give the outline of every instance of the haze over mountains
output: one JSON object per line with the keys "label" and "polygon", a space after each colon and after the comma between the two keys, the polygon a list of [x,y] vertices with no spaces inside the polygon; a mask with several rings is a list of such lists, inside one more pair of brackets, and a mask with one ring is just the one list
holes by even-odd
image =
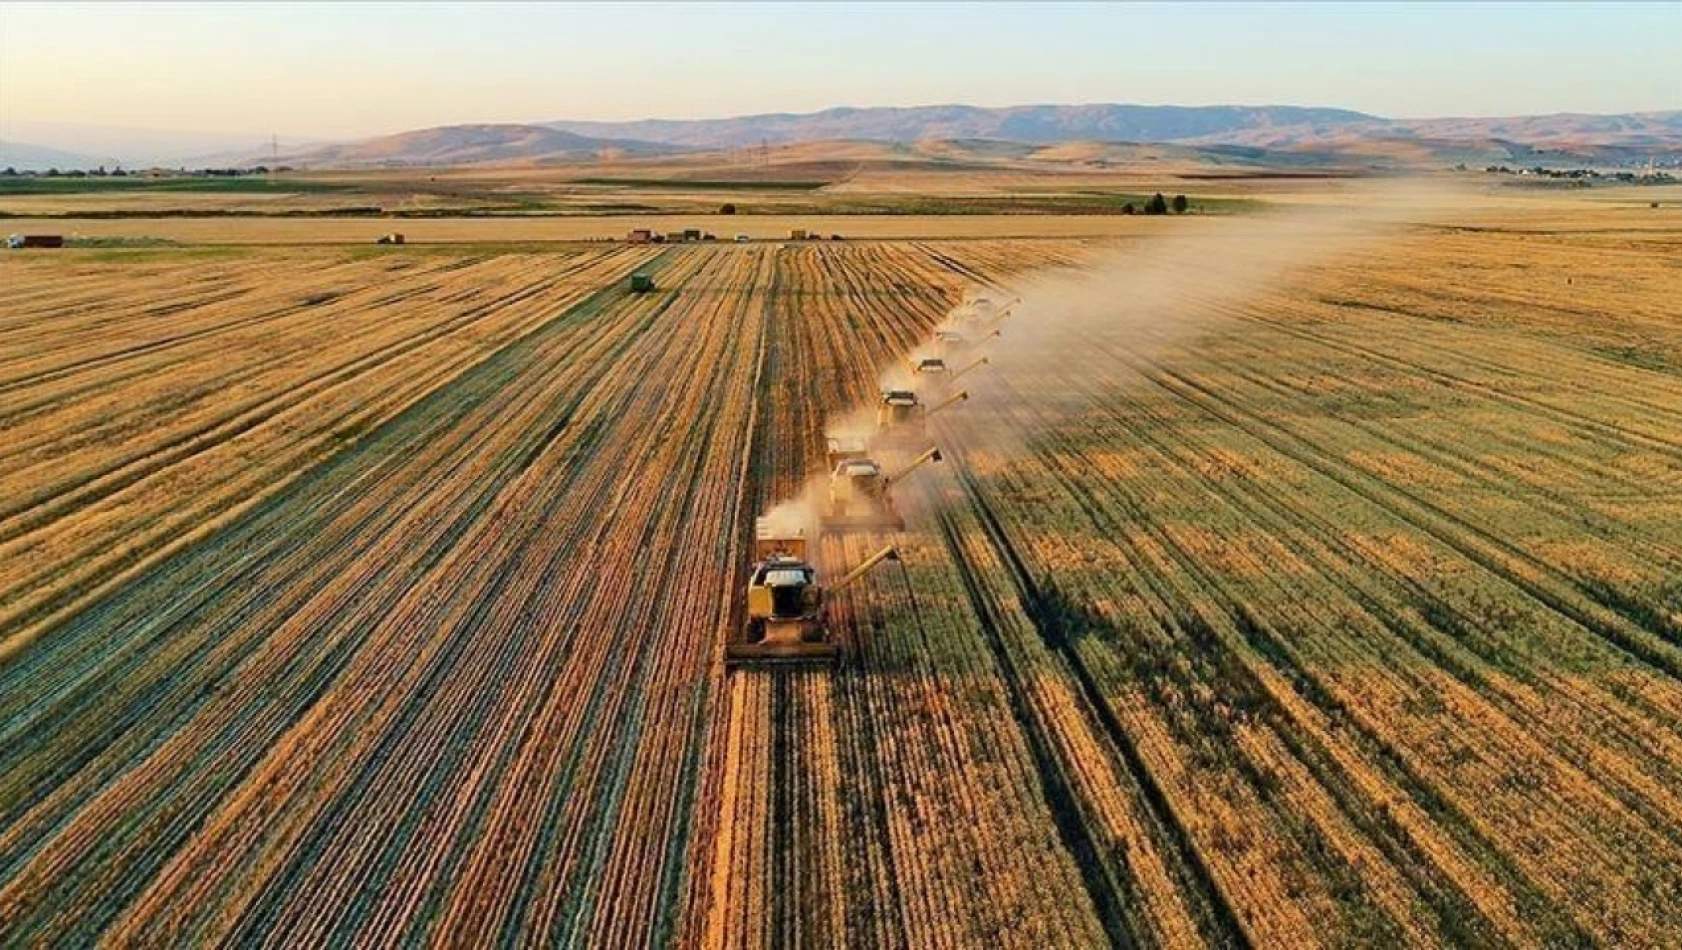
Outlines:
{"label": "haze over mountains", "polygon": [[[1288,106],[1155,106],[1095,104],[1091,105],[1035,105],[1000,108],[948,105],[900,108],[836,108],[808,114],[779,113],[715,119],[612,122],[558,121],[527,124],[462,124],[281,152],[282,163],[316,168],[507,163],[559,164],[571,161],[695,151],[729,150],[792,142],[848,140],[897,143],[982,140],[1048,145],[1076,142],[1163,143],[1197,148],[1216,160],[1223,156],[1260,162],[1335,161],[1382,165],[1454,162],[1509,162],[1629,164],[1652,160],[1672,166],[1682,159],[1682,110],[1611,115],[1563,115],[1395,120],[1343,109]],[[0,143],[0,163],[29,168],[77,157],[52,144]],[[229,164],[258,164],[271,159],[254,148],[215,156]],[[130,166],[159,161],[138,148],[130,155],[112,147],[106,151]]]}
{"label": "haze over mountains", "polygon": [[1260,128],[1295,127],[1325,128],[1354,122],[1375,121],[1375,117],[1347,110],[1288,106],[1247,107],[1239,106],[1184,107],[1103,104],[1095,105],[1038,105],[998,108],[950,105],[899,108],[836,108],[808,114],[768,114],[708,120],[650,120],[634,122],[549,122],[544,125],[585,135],[621,137],[699,148],[729,148],[781,142],[843,139],[910,141],[922,139],[991,139],[1040,144],[1074,141],[1179,142],[1197,138],[1218,137]]}

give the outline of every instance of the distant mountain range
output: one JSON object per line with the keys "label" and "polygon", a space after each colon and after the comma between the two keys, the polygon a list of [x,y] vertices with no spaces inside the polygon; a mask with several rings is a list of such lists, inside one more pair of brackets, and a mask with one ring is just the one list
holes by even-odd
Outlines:
{"label": "distant mountain range", "polygon": [[[1324,161],[1386,165],[1504,162],[1631,164],[1654,159],[1673,166],[1682,160],[1682,110],[1612,115],[1565,114],[1492,118],[1389,119],[1349,110],[1287,106],[1217,106],[1195,107],[1094,104],[989,108],[955,105],[897,108],[836,108],[808,114],[767,114],[718,119],[453,125],[342,143],[294,147],[279,154],[281,163],[312,168],[564,163],[696,151],[729,151],[769,144],[840,140],[891,143],[964,142],[969,153],[983,140],[1052,147],[1069,143],[1138,143],[1175,145],[1212,152],[1225,160],[1251,160],[1260,164]],[[0,162],[21,168],[88,167],[109,162],[70,150],[0,142]],[[220,154],[212,164],[264,164],[272,157],[250,151]]]}
{"label": "distant mountain range", "polygon": [[770,114],[706,120],[650,120],[630,122],[547,122],[545,126],[590,136],[612,136],[702,149],[733,148],[783,142],[844,139],[910,142],[922,139],[993,139],[1035,144],[1075,141],[1176,142],[1223,137],[1239,132],[1283,127],[1325,129],[1384,120],[1349,110],[1287,106],[1246,107],[1240,106],[1185,107],[1112,105],[1037,105],[1001,108],[948,105],[902,108],[836,108],[808,114]]}
{"label": "distant mountain range", "polygon": [[0,169],[9,167],[21,170],[44,170],[49,168],[70,169],[91,169],[114,163],[82,153],[21,142],[0,140]]}
{"label": "distant mountain range", "polygon": [[507,163],[559,163],[604,157],[666,154],[684,150],[670,145],[606,137],[589,137],[544,126],[511,124],[476,124],[432,128],[348,143],[324,146],[295,154],[282,154],[280,163],[313,167],[432,166]]}
{"label": "distant mountain range", "polygon": [[1247,156],[1263,164],[1305,158],[1388,164],[1459,162],[1626,163],[1682,156],[1682,110],[1656,113],[1394,120],[1347,110],[1288,106],[1145,106],[1114,104],[988,108],[956,105],[903,108],[836,108],[808,114],[770,114],[719,119],[616,122],[555,121],[537,125],[453,126],[298,153],[294,163],[315,166],[386,164],[558,163],[607,154],[632,157],[679,150],[710,151],[809,141],[923,142],[988,140],[1041,146],[1077,142],[1154,143],[1257,150]]}

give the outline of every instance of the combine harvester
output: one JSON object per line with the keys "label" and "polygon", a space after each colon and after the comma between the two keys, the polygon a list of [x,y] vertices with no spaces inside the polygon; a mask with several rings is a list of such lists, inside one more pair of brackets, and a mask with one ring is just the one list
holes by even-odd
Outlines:
{"label": "combine harvester", "polygon": [[960,369],[953,372],[943,358],[925,358],[914,362],[911,368],[921,390],[925,390],[932,395],[943,396],[951,391],[957,380],[974,370],[990,363],[990,357],[982,356]]}
{"label": "combine harvester", "polygon": [[885,390],[878,405],[875,434],[871,444],[873,449],[908,449],[926,442],[926,422],[928,417],[969,398],[967,391],[959,391],[932,407],[926,406],[914,390]]}
{"label": "combine harvester", "polygon": [[974,330],[981,330],[996,326],[1011,314],[1011,308],[1020,301],[1020,297],[1014,298],[1001,308],[995,305],[991,299],[985,296],[976,296],[961,306],[956,316],[958,325]]}
{"label": "combine harvester", "polygon": [[972,353],[983,344],[1001,335],[1002,330],[995,328],[983,333],[977,333],[948,327],[935,329],[931,337],[931,344],[945,359],[955,359]]}
{"label": "combine harvester", "polygon": [[725,668],[837,663],[842,655],[841,646],[825,626],[825,599],[853,584],[879,563],[899,560],[898,549],[890,545],[873,554],[831,586],[820,585],[816,569],[807,560],[807,542],[802,531],[778,532],[761,519],[756,525],[753,566],[747,590],[747,619],[739,637],[726,641]]}
{"label": "combine harvester", "polygon": [[884,474],[881,465],[869,456],[860,443],[846,444],[831,438],[829,455],[830,469],[828,505],[820,516],[820,528],[826,532],[844,533],[851,531],[903,531],[905,526],[904,518],[898,513],[890,489],[926,463],[942,461],[942,456],[938,448],[931,447],[891,476]]}
{"label": "combine harvester", "polygon": [[938,353],[947,359],[953,359],[971,352],[988,341],[1002,335],[1001,327],[1021,298],[1016,298],[1002,308],[996,307],[989,298],[982,296],[965,302],[944,323],[933,330],[931,340]]}

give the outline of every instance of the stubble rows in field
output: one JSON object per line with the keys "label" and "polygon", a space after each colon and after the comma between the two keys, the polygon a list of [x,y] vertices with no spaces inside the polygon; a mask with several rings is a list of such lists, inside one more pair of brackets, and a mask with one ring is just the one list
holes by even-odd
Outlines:
{"label": "stubble rows in field", "polygon": [[[426,255],[385,288],[349,291],[342,315],[395,312],[406,288],[423,312],[342,341],[292,295],[369,281],[367,261],[135,276],[141,299],[180,298],[178,343],[132,322],[98,266],[53,290],[26,281],[4,316],[16,394],[40,403],[36,448],[7,469],[47,507],[85,472],[129,471],[222,416],[169,411],[168,373],[211,393],[251,379],[253,400],[301,392],[311,425],[272,426],[168,506],[167,463],[132,480],[144,501],[95,519],[75,500],[36,518],[87,561],[109,536],[154,538],[109,590],[73,586],[0,670],[0,933],[168,942],[215,937],[281,944],[345,933],[369,942],[481,939],[967,945],[1639,942],[1673,936],[1682,838],[1678,567],[1682,399],[1674,262],[1660,241],[1492,233],[1416,234],[1235,299],[1200,290],[1196,269],[1151,279],[1175,290],[1141,318],[1117,287],[1115,322],[1065,324],[1030,296],[961,406],[932,426],[948,460],[902,486],[907,532],[823,541],[823,566],[834,572],[891,540],[905,555],[840,598],[832,614],[851,656],[837,672],[722,673],[715,653],[735,612],[752,515],[799,492],[821,465],[825,423],[873,400],[880,370],[915,349],[966,285],[1031,286],[1030,271],[1092,260],[1075,241],[677,249],[653,263],[662,292],[635,298],[612,286],[647,254],[499,255],[449,271]],[[364,428],[337,442],[311,381],[361,360],[345,406],[365,406]],[[1544,289],[1519,260],[1602,272],[1591,295]],[[221,360],[240,326],[294,360]],[[126,402],[139,421],[125,438],[74,439]],[[76,322],[57,350],[37,330]]]}

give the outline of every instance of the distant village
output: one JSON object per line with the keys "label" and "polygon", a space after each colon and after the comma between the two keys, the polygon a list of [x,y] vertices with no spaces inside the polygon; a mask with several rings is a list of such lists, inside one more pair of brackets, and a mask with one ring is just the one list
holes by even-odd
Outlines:
{"label": "distant village", "polygon": [[[1657,171],[1651,168],[1641,172],[1625,171],[1603,172],[1588,168],[1552,169],[1537,166],[1515,169],[1505,165],[1489,165],[1484,168],[1484,173],[1553,179],[1571,180],[1585,186],[1598,182],[1644,185],[1662,185],[1675,184],[1679,179],[1669,172]],[[1464,164],[1458,169],[1466,170]]]}

